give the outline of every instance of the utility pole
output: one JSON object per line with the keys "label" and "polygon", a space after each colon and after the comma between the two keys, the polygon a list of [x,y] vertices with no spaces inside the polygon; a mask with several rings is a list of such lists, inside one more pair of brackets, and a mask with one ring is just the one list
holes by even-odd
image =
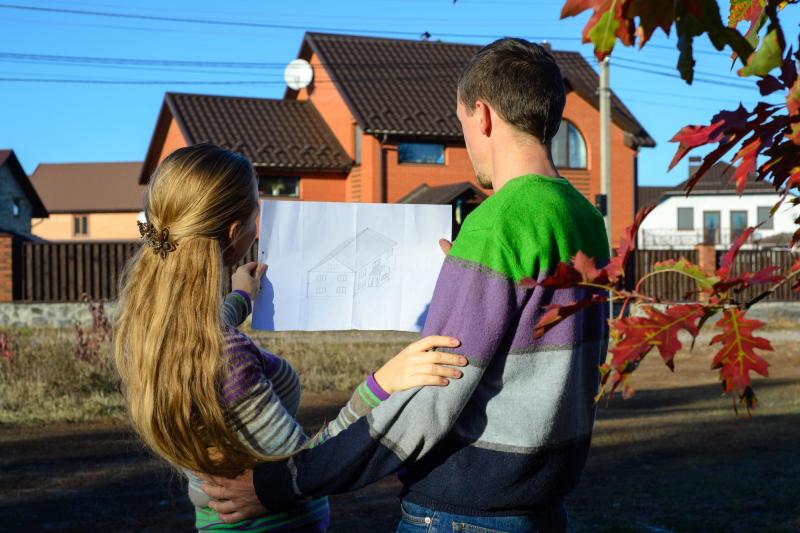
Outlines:
{"label": "utility pole", "polygon": [[609,59],[607,56],[600,64],[599,106],[600,110],[600,141],[601,175],[600,191],[605,209],[604,213],[606,228],[609,239],[613,247],[611,216],[613,209],[611,179],[611,144],[610,140],[611,112],[611,106],[609,74]]}

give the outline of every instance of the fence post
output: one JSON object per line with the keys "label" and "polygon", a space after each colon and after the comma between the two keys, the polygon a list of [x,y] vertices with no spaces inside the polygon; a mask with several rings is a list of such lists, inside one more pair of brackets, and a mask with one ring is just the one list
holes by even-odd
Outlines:
{"label": "fence post", "polygon": [[709,273],[715,272],[717,268],[717,254],[715,245],[711,244],[698,244],[694,247],[697,253],[697,265],[703,270]]}
{"label": "fence post", "polygon": [[6,233],[0,233],[0,302],[12,302],[14,299],[14,236]]}

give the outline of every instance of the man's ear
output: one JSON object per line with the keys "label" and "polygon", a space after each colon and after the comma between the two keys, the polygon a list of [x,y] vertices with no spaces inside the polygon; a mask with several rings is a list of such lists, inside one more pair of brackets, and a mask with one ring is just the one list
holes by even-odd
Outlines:
{"label": "man's ear", "polygon": [[477,100],[475,103],[475,113],[478,113],[479,117],[479,127],[482,134],[487,137],[491,136],[493,124],[492,123],[493,114],[489,105],[483,101]]}

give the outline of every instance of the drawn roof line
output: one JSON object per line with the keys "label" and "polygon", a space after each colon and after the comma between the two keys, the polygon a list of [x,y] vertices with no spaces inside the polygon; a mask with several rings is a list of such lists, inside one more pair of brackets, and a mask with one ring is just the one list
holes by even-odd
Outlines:
{"label": "drawn roof line", "polygon": [[[379,251],[371,254],[368,262],[373,258],[383,253],[397,244],[397,242],[389,238],[370,228],[366,228],[360,232],[354,237],[342,243],[309,270],[315,270],[332,259],[335,259],[348,269],[355,271],[359,269],[357,253],[346,258],[340,257],[343,251],[359,240],[368,237],[376,241],[379,246]],[[351,257],[356,257],[355,263],[345,260]]]}

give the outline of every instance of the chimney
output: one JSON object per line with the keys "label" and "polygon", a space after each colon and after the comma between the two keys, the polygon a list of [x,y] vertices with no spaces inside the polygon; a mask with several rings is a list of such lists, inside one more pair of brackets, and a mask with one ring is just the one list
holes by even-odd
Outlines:
{"label": "chimney", "polygon": [[702,163],[702,156],[690,156],[688,166],[688,177],[691,178],[698,170]]}
{"label": "chimney", "polygon": [[543,40],[540,44],[543,48],[549,52],[553,51],[552,50],[552,46],[551,43],[546,40]]}

